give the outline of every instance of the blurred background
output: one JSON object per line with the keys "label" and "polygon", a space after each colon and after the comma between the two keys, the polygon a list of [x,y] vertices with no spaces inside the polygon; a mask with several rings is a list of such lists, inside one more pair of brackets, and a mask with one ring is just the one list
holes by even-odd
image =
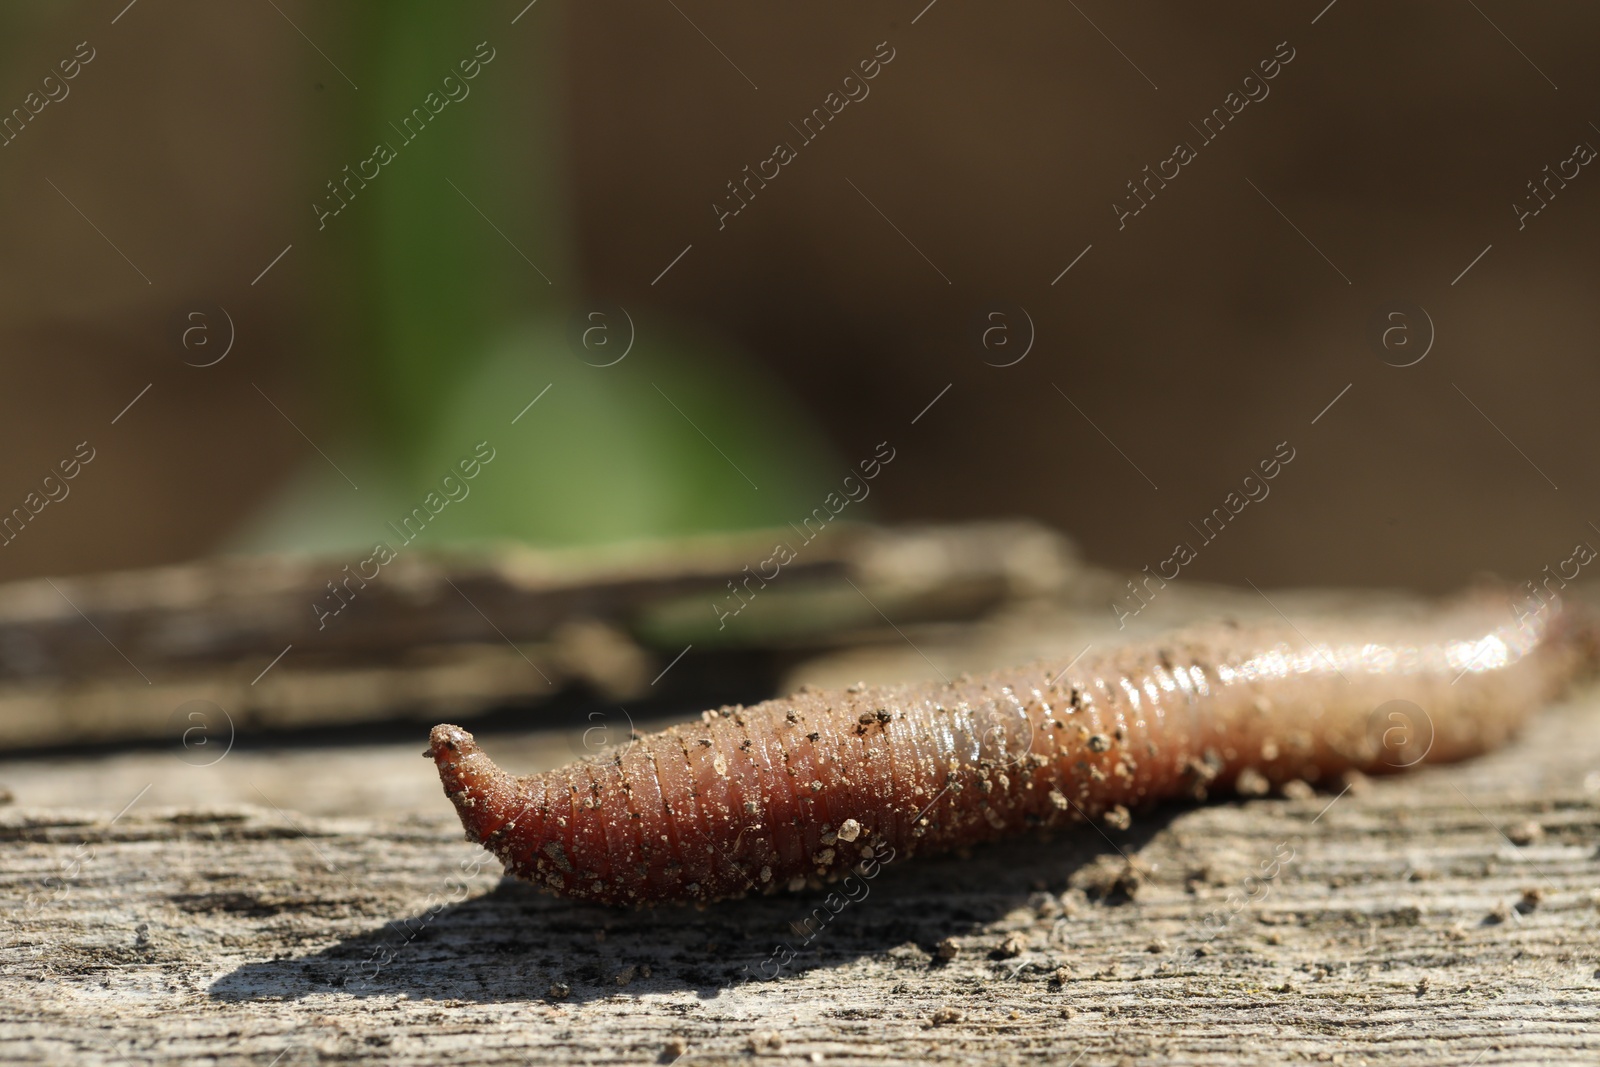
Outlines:
{"label": "blurred background", "polygon": [[426,535],[432,545],[505,537],[536,545],[581,545],[798,522],[885,440],[897,453],[855,515],[890,522],[1030,515],[1069,533],[1092,561],[1131,571],[1159,562],[1286,440],[1295,459],[1185,572],[1206,581],[1451,588],[1484,570],[1521,582],[1595,532],[1590,403],[1596,384],[1595,195],[1578,146],[1600,143],[1590,46],[1600,13],[1486,3],[1106,4],[827,3],[757,8],[714,0],[622,4],[88,1],[8,4],[3,13],[0,332],[0,486],[11,509],[87,441],[95,459],[0,552],[4,578],[136,568],[223,552],[367,547],[485,440],[497,458]]}

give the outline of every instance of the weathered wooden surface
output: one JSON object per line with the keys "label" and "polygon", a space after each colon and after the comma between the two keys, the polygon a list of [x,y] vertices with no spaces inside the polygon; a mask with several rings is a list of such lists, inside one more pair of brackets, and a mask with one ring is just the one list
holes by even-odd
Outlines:
{"label": "weathered wooden surface", "polygon": [[[187,1063],[744,1063],[1081,1062],[1600,1063],[1600,693],[1587,691],[1545,714],[1510,748],[1467,764],[1356,784],[1350,791],[1162,810],[1124,832],[1084,829],[1043,844],[1032,839],[883,868],[866,897],[831,916],[820,894],[782,895],[699,910],[623,913],[563,903],[499,881],[483,852],[465,842],[415,742],[308,751],[234,751],[210,767],[192,766],[194,749],[0,765],[16,803],[0,810],[0,1060],[20,1062]],[[485,738],[503,764],[531,770],[571,757],[570,735]],[[829,918],[807,945],[793,927],[820,907]],[[798,950],[792,965],[768,981],[778,943]],[[952,960],[938,956],[947,937],[959,950]]]}
{"label": "weathered wooden surface", "polygon": [[[390,723],[369,743],[280,748],[207,718],[161,749],[0,760],[0,906],[0,1061],[304,1064],[334,1060],[391,1063],[913,1062],[1167,1062],[1600,1063],[1600,688],[1545,713],[1515,745],[1479,761],[1304,795],[1158,810],[1124,831],[1088,829],[884,867],[856,902],[809,891],[695,910],[616,912],[560,902],[499,879],[487,853],[465,842],[423,750],[426,730]],[[798,665],[788,684],[927,678],[1146,635],[1202,615],[1416,608],[1405,598],[1352,593],[1258,594],[1174,584],[1123,631],[1101,605],[1121,582],[1087,568],[1010,598],[979,623],[912,622]],[[528,772],[561,763],[646,723],[600,701],[585,715],[532,732],[479,735],[501,765]],[[1006,574],[980,557],[977,565],[899,560],[911,592],[932,571]],[[874,590],[893,591],[892,569],[879,570]]]}

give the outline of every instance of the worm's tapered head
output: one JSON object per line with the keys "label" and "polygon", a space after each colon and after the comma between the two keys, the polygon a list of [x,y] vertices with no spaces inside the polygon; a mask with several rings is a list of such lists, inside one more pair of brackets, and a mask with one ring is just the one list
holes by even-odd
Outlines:
{"label": "worm's tapered head", "polygon": [[441,724],[431,730],[429,747],[423,755],[434,760],[447,796],[453,801],[470,840],[481,842],[508,821],[507,805],[516,797],[516,781],[495,765],[481,750],[470,733],[455,725]]}

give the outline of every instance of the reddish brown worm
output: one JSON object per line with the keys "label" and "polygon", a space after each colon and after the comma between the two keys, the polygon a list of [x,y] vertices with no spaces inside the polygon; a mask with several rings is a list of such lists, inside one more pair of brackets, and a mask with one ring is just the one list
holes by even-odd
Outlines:
{"label": "reddish brown worm", "polygon": [[1594,661],[1594,629],[1556,604],[1516,618],[1505,599],[1478,596],[1426,617],[1249,626],[1222,621],[1067,664],[1042,663],[946,683],[808,691],[749,707],[728,707],[546,773],[514,778],[494,765],[464,729],[435,726],[428,751],[468,833],[502,859],[508,872],[564,896],[621,905],[723,898],[838,877],[875,857],[929,853],[1089,818],[1126,827],[1130,811],[1163,799],[1204,796],[1208,789],[1257,793],[1293,780],[1324,781],[1349,769],[1383,773],[1419,762],[1459,760],[1496,746]]}

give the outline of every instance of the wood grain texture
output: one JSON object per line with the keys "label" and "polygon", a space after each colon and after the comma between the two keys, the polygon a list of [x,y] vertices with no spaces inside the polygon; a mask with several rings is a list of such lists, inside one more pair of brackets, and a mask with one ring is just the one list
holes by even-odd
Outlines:
{"label": "wood grain texture", "polygon": [[[163,752],[120,757],[113,775],[98,760],[64,761],[49,768],[54,798],[77,796],[86,809],[0,807],[0,1062],[303,1064],[322,1062],[421,1063],[873,1063],[1268,1063],[1600,1063],[1600,695],[1591,690],[1536,718],[1522,738],[1484,759],[1356,785],[1345,792],[1169,809],[1124,831],[1083,829],[884,868],[867,897],[831,915],[820,893],[755,898],[700,910],[630,913],[565,903],[500,880],[484,852],[465,841],[416,745],[351,751],[376,803],[409,782],[434,805],[385,816],[344,796],[344,817],[299,814],[341,772],[326,754],[236,755],[234,796],[260,791],[254,807],[151,807],[172,780],[194,772]],[[25,804],[44,785],[18,765],[0,765],[0,778]],[[773,981],[750,980],[780,942],[797,953]],[[112,823],[145,779],[156,786]],[[1245,882],[1288,852],[1270,880]]]}

